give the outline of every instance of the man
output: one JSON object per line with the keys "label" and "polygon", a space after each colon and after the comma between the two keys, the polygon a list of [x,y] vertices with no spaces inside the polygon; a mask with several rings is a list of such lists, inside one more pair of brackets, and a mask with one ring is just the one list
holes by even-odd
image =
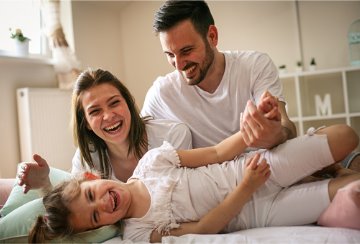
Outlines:
{"label": "man", "polygon": [[[243,51],[221,52],[217,49],[218,39],[218,32],[211,13],[206,2],[202,1],[166,1],[155,14],[154,28],[160,39],[161,45],[169,63],[175,67],[175,71],[157,79],[147,93],[141,115],[150,115],[156,118],[165,118],[183,122],[188,125],[192,133],[194,147],[201,147],[213,145],[239,130],[240,122],[240,115],[247,105],[249,111],[243,115],[241,128],[248,147],[270,148],[296,136],[296,129],[294,125],[289,119],[285,109],[285,104],[282,94],[282,86],[279,79],[277,68],[266,54],[253,51]],[[277,97],[279,101],[279,120],[268,120],[257,108],[266,91]]]}

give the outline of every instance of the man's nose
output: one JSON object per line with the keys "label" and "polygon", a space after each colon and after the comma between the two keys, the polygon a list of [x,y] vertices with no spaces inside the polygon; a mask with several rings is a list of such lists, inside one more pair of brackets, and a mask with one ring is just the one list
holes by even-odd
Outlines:
{"label": "man's nose", "polygon": [[174,64],[173,64],[176,69],[179,70],[183,70],[185,66],[185,63],[181,57],[177,56],[175,56],[174,59]]}

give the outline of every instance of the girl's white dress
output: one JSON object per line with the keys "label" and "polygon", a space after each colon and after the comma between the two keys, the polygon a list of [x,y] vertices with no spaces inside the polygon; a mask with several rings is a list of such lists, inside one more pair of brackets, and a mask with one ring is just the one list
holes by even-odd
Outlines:
{"label": "girl's white dress", "polygon": [[[168,142],[164,142],[162,146],[148,151],[140,161],[131,179],[139,179],[145,184],[149,191],[151,199],[151,204],[147,213],[141,218],[131,218],[125,220],[124,239],[130,239],[134,241],[150,241],[150,236],[153,230],[165,233],[171,229],[179,227],[179,223],[197,221],[223,200],[236,186],[242,179],[245,159],[254,153],[243,154],[231,161],[195,168],[180,167],[180,162],[177,152]],[[254,193],[252,198],[244,207],[239,215],[231,221],[223,231],[228,232],[257,227],[281,225],[294,225],[309,224],[315,222],[320,214],[330,203],[328,192],[328,180],[288,187],[305,176],[311,174],[321,168],[334,162],[325,135],[315,135],[311,132],[306,135],[296,138],[270,150],[261,150],[262,157],[265,157],[270,165],[272,173],[268,181]],[[307,206],[311,202],[311,209]]]}

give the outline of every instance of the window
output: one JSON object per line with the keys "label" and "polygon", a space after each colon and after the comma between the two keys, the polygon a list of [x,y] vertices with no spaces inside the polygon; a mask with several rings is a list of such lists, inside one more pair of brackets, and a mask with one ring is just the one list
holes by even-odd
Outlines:
{"label": "window", "polygon": [[30,38],[31,40],[29,44],[29,50],[31,54],[45,54],[46,46],[46,36],[42,32],[41,25],[41,13],[40,8],[41,4],[41,0],[0,0],[0,54],[10,52],[13,48],[13,41],[10,37],[10,28],[15,29],[19,28],[23,31],[24,35]]}

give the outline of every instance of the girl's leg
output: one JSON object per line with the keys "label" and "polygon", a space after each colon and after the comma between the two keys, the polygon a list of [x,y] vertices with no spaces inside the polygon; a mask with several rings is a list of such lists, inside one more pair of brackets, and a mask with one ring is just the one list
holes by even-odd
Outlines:
{"label": "girl's leg", "polygon": [[360,180],[360,173],[328,180],[326,180],[293,186],[284,189],[279,192],[272,204],[265,221],[265,226],[279,226],[298,225],[311,224],[316,222],[321,214],[327,209],[338,190],[348,184],[355,181]]}
{"label": "girl's leg", "polygon": [[318,218],[321,214],[330,204],[330,202],[328,190],[329,180],[323,180],[321,181],[296,185],[280,190],[271,205],[265,219],[265,226],[284,226],[303,225],[316,223]]}
{"label": "girl's leg", "polygon": [[[318,134],[322,134],[325,133],[328,137],[329,146],[333,156],[334,160],[337,162],[343,161],[351,152],[354,148],[358,145],[359,141],[358,137],[355,132],[352,128],[346,125],[334,125],[336,126],[329,127],[322,130],[319,130]],[[325,175],[329,175],[332,177],[336,177],[354,174],[354,173],[358,173],[357,171],[345,168],[339,163],[335,163],[315,173],[314,176],[321,177]],[[342,143],[343,142],[346,144],[342,145]],[[349,148],[351,151],[348,152]]]}
{"label": "girl's leg", "polygon": [[358,144],[358,137],[352,128],[346,125],[335,125],[315,131],[309,131],[306,135],[295,138],[268,151],[264,152],[264,156],[270,165],[272,174],[270,179],[272,180],[280,186],[285,187],[291,185],[309,175],[346,157]]}
{"label": "girl's leg", "polygon": [[330,180],[329,185],[328,192],[329,190],[329,197],[331,201],[332,201],[334,197],[338,190],[339,189],[354,181],[359,180],[360,180],[360,173],[356,173],[356,174],[349,175],[336,178]]}
{"label": "girl's leg", "polygon": [[350,127],[344,124],[338,124],[340,125],[335,125],[324,128],[317,131],[316,134],[323,134],[327,135],[329,147],[333,157],[336,162],[343,160],[347,155],[355,149],[359,142],[359,138],[355,131]]}

